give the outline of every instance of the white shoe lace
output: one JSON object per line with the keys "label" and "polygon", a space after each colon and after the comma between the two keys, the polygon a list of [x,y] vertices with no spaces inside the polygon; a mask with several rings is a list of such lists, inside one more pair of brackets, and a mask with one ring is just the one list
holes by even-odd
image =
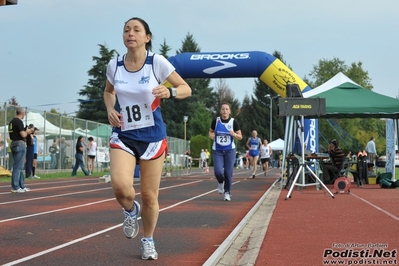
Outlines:
{"label": "white shoe lace", "polygon": [[124,222],[125,226],[133,227],[134,222],[135,224],[136,216],[132,216],[127,212],[125,212],[125,220]]}
{"label": "white shoe lace", "polygon": [[143,248],[145,251],[146,252],[151,252],[149,253],[155,252],[155,246],[153,241],[146,240],[142,241],[143,247]]}

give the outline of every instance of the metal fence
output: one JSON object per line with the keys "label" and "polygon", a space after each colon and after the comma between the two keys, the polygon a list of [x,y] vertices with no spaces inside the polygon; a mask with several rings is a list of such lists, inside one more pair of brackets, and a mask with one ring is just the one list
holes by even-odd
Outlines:
{"label": "metal fence", "polygon": [[[26,114],[23,121],[25,126],[32,124],[39,129],[37,136],[38,147],[37,170],[60,171],[64,169],[72,169],[74,162],[76,142],[79,136],[83,136],[86,142],[89,137],[92,137],[97,144],[98,148],[96,156],[96,163],[95,167],[97,171],[101,171],[109,167],[109,152],[108,145],[112,127],[109,125],[64,115],[30,109],[26,109]],[[184,140],[171,137],[167,137],[169,158],[165,161],[165,173],[173,171],[173,175],[180,175],[190,173],[187,169],[191,169],[190,165],[186,163],[190,160],[183,154],[188,148],[189,142]],[[8,132],[8,124],[15,116],[15,111],[16,107],[4,105],[0,110],[0,140],[3,144],[0,147],[0,165],[9,170],[12,168],[12,157],[10,147],[10,142]],[[59,147],[58,153],[50,153],[49,148],[55,141]]]}

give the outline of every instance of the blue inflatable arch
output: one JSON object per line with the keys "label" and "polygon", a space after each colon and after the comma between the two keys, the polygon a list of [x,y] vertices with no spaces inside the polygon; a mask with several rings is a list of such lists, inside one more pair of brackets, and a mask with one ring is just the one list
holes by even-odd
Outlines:
{"label": "blue inflatable arch", "polygon": [[254,77],[259,78],[278,94],[282,97],[286,97],[285,87],[287,83],[295,83],[299,85],[301,90],[304,92],[310,89],[306,83],[277,58],[265,52],[253,51],[248,52],[228,52],[206,53],[182,53],[168,58],[179,74],[184,78],[227,78]]}

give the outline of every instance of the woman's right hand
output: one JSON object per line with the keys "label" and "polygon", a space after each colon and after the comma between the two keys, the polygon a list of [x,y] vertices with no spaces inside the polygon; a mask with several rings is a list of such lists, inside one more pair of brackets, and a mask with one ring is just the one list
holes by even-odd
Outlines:
{"label": "woman's right hand", "polygon": [[121,116],[120,112],[119,114],[115,109],[111,109],[113,110],[108,111],[108,120],[111,126],[116,127],[120,127],[121,125],[120,120]]}

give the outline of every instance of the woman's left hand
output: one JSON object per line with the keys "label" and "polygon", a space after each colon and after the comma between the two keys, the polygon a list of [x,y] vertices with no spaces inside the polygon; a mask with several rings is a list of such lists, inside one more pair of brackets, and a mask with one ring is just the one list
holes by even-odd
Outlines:
{"label": "woman's left hand", "polygon": [[152,95],[153,93],[154,97],[162,99],[166,99],[170,98],[170,93],[168,88],[163,85],[159,85],[152,90]]}

